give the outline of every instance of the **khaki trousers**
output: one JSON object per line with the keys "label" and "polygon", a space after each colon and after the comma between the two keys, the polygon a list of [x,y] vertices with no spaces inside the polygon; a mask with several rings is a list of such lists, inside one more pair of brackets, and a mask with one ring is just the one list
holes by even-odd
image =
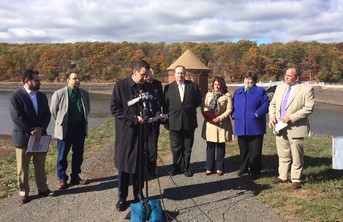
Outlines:
{"label": "khaki trousers", "polygon": [[30,153],[26,154],[26,148],[21,149],[16,147],[17,174],[17,178],[19,190],[19,194],[20,196],[29,195],[30,190],[29,183],[29,166],[31,158],[32,158],[34,167],[34,174],[37,188],[39,193],[48,190],[47,179],[46,175],[45,168],[46,153]]}
{"label": "khaki trousers", "polygon": [[288,180],[288,173],[290,167],[291,169],[290,176],[291,182],[301,182],[302,171],[303,171],[304,160],[303,156],[304,156],[303,146],[304,138],[291,138],[286,135],[288,133],[282,131],[276,138],[277,151],[279,158],[279,178],[283,180]]}

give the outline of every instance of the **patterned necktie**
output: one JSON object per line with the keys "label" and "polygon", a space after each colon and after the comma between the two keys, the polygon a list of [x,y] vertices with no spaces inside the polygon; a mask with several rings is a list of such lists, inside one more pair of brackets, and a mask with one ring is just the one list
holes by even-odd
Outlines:
{"label": "patterned necktie", "polygon": [[181,102],[183,102],[184,96],[184,92],[181,84],[178,84],[178,87],[180,96]]}
{"label": "patterned necktie", "polygon": [[287,90],[281,106],[280,119],[281,119],[285,116],[286,112],[286,108],[288,103],[289,94],[290,96],[291,87],[289,86]]}

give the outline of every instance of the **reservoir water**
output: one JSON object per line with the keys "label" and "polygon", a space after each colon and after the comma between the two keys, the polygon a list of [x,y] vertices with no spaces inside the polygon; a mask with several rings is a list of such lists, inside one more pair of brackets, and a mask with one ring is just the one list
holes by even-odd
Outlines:
{"label": "reservoir water", "polygon": [[[89,115],[89,127],[92,128],[97,126],[103,123],[107,119],[111,118],[110,109],[110,103],[111,95],[97,94],[90,93],[90,97],[91,111]],[[0,92],[0,134],[10,135],[11,133],[13,124],[9,114],[8,107],[8,100],[10,92]],[[51,119],[48,129],[48,134],[52,135],[54,126],[54,121],[55,120]],[[53,93],[47,93],[50,105],[50,99]]]}
{"label": "reservoir water", "polygon": [[[322,134],[334,136],[343,136],[343,117],[342,106],[333,105],[320,103],[316,103],[314,112],[310,116],[311,131],[317,134]],[[89,125],[91,128],[99,125],[109,118],[111,118],[110,109],[109,107],[110,103],[111,95],[97,94],[90,93],[91,110],[89,118]],[[11,121],[8,109],[8,97],[11,92],[0,92],[0,134],[10,135],[12,130],[12,121]],[[53,133],[54,122],[55,121],[51,120],[48,130],[49,135]],[[49,101],[53,93],[47,93]]]}

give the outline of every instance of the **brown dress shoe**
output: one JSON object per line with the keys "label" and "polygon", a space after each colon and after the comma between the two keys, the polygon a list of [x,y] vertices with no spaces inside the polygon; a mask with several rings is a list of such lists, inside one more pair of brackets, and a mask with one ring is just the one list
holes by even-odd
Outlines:
{"label": "brown dress shoe", "polygon": [[58,188],[58,189],[62,190],[60,189],[66,189],[67,187],[67,185],[65,181],[61,181],[60,183],[59,181]]}
{"label": "brown dress shoe", "polygon": [[281,179],[278,177],[274,178],[272,181],[272,183],[275,184],[285,183],[286,181]]}
{"label": "brown dress shoe", "polygon": [[300,189],[302,186],[301,182],[292,182],[292,188],[295,189]]}

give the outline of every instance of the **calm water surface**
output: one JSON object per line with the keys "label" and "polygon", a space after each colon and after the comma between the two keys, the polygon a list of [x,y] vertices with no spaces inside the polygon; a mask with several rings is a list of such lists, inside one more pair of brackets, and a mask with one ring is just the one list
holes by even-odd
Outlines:
{"label": "calm water surface", "polygon": [[[343,136],[343,117],[342,106],[332,105],[319,103],[315,103],[315,111],[310,116],[310,120],[312,132],[319,134],[322,134],[334,136]],[[89,127],[95,127],[99,125],[109,118],[111,118],[109,107],[111,95],[95,94],[90,94],[91,106],[91,112],[89,118]],[[11,135],[12,125],[7,105],[8,103],[8,98],[9,92],[0,92],[0,134]],[[53,134],[54,121],[51,120],[48,130],[48,134]],[[49,100],[51,99],[52,93],[47,94]]]}
{"label": "calm water surface", "polygon": [[[91,111],[89,115],[89,127],[93,128],[103,123],[107,119],[111,118],[110,109],[110,103],[111,95],[95,94],[91,93],[90,95]],[[9,114],[8,107],[8,100],[10,92],[0,92],[0,134],[10,135],[11,133],[13,124]],[[53,134],[54,121],[55,120],[51,119],[48,129],[48,134]],[[53,93],[47,93],[48,98],[50,104],[50,100]]]}

